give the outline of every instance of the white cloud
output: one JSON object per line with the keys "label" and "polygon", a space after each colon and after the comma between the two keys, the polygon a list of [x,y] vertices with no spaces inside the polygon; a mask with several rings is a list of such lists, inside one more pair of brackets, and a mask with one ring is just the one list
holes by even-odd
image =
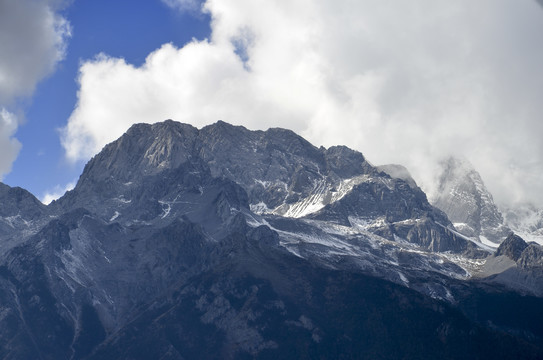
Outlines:
{"label": "white cloud", "polygon": [[73,189],[76,185],[76,181],[73,181],[63,186],[59,185],[55,186],[52,190],[46,191],[42,196],[40,200],[42,203],[47,205],[49,204],[54,200],[56,200],[62,196],[68,191]]}
{"label": "white cloud", "polygon": [[13,136],[17,128],[17,121],[16,116],[8,111],[4,108],[0,108],[0,179],[11,170],[12,163],[16,158],[21,147],[21,145],[17,139],[13,138]]}
{"label": "white cloud", "polygon": [[533,200],[543,204],[543,145],[541,141],[543,105],[539,98],[543,91],[543,49],[540,45],[540,36],[543,32],[543,12],[535,2],[512,2],[508,0],[454,1],[398,1],[358,0],[335,2],[320,0],[274,1],[253,0],[208,0],[204,8],[212,16],[212,35],[210,40],[194,41],[179,49],[168,43],[151,53],[142,67],[134,67],[123,60],[101,55],[83,64],[80,70],[80,88],[78,104],[63,132],[62,141],[70,160],[85,160],[120,135],[133,123],[162,121],[167,118],[202,126],[220,119],[252,128],[287,127],[302,134],[316,145],[345,144],[361,151],[375,164],[393,162],[405,164],[420,182],[431,190],[433,169],[440,158],[451,153],[467,156],[480,171],[496,198],[502,201]]}
{"label": "white cloud", "polygon": [[0,0],[0,179],[10,171],[13,162],[17,156],[21,145],[13,136],[16,132],[21,116],[17,117],[13,114],[14,101],[18,98],[32,95],[38,82],[53,71],[57,62],[65,57],[66,40],[70,35],[70,27],[68,22],[56,12],[62,5],[62,0]]}

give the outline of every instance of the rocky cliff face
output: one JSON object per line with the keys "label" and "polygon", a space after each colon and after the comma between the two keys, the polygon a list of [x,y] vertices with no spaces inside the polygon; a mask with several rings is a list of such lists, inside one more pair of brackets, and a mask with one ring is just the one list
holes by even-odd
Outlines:
{"label": "rocky cliff face", "polygon": [[0,253],[4,253],[11,248],[21,243],[47,221],[46,217],[48,213],[48,209],[40,201],[27,191],[19,187],[12,188],[0,182]]}
{"label": "rocky cliff face", "polygon": [[458,231],[467,236],[475,238],[483,241],[488,240],[493,243],[498,244],[505,238],[510,231],[504,224],[503,218],[490,193],[486,188],[479,174],[466,159],[450,158],[442,162],[442,172],[439,177],[437,193],[432,200],[432,204],[444,211],[454,224]]}
{"label": "rocky cliff face", "polygon": [[[7,228],[4,238],[12,240],[0,255],[0,359],[98,359],[289,358],[419,358],[422,352],[429,357],[457,358],[540,358],[543,354],[543,330],[531,322],[534,313],[543,309],[543,302],[528,285],[523,297],[501,286],[505,283],[472,276],[480,270],[490,252],[455,231],[446,215],[429,204],[424,193],[407,179],[392,177],[369,164],[361,153],[343,147],[317,148],[289,130],[252,131],[221,122],[201,129],[171,121],[151,125],[137,124],[118,140],[108,145],[86,165],[75,189],[46,208],[22,189],[0,188],[7,205],[0,210],[1,220],[20,215],[26,225]],[[540,268],[540,249],[528,244],[515,261],[521,269]],[[518,252],[506,242],[496,259]],[[486,309],[485,302],[501,304]]]}
{"label": "rocky cliff face", "polygon": [[506,256],[515,261],[517,261],[521,256],[521,255],[528,245],[523,239],[511,232],[506,239],[501,243],[496,252],[494,256]]}

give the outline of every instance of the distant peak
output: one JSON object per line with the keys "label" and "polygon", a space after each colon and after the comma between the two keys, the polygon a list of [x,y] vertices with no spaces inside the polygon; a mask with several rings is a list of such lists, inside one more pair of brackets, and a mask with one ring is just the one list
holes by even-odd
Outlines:
{"label": "distant peak", "polygon": [[515,261],[519,259],[522,253],[528,245],[521,237],[511,232],[507,237],[500,245],[497,250],[495,255],[498,256],[504,255],[510,258]]}
{"label": "distant peak", "polygon": [[476,173],[475,167],[473,165],[467,158],[462,156],[460,157],[453,156],[449,156],[441,161],[440,163],[445,172],[449,172],[454,173],[458,175],[467,175],[471,173]]}
{"label": "distant peak", "polygon": [[241,125],[235,125],[228,122],[226,122],[222,120],[219,120],[213,124],[204,127],[204,128],[208,127],[217,128],[222,128],[220,129],[229,128],[234,128],[248,130],[248,129]]}

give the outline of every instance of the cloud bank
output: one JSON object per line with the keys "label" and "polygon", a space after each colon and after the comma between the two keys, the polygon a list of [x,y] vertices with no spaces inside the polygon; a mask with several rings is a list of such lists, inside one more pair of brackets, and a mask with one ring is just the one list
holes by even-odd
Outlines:
{"label": "cloud bank", "polygon": [[70,34],[70,27],[68,22],[56,12],[61,5],[61,1],[55,0],[0,0],[0,150],[0,178],[9,172],[21,146],[19,142],[13,138],[21,118],[16,116],[13,107],[17,98],[31,96],[38,82],[53,71],[58,61],[62,60],[65,54],[66,41]]}
{"label": "cloud bank", "polygon": [[270,1],[256,0],[208,0],[203,7],[212,17],[211,39],[192,42],[179,49],[168,43],[151,53],[141,67],[137,67],[102,53],[81,65],[78,103],[62,133],[62,142],[68,158],[74,161],[87,160],[107,143],[118,137],[133,123],[159,121],[170,118],[200,127],[220,119],[252,128],[285,127],[300,133],[316,145],[344,144],[361,151],[375,164],[400,163],[407,166],[419,183],[431,193],[436,166],[440,159],[451,154],[466,156],[478,169],[497,200],[503,202],[532,201],[543,205],[543,124],[542,119],[543,65],[543,11],[535,1],[486,0],[432,1],[428,0],[398,1],[358,0],[335,2],[323,0]]}

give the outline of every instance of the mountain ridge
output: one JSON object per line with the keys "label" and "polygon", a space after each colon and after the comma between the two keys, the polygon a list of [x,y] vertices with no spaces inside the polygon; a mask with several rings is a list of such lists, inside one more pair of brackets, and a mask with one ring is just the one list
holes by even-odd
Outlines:
{"label": "mountain ridge", "polygon": [[[385,224],[376,230],[392,239],[396,229],[391,223],[425,216],[432,225],[435,218],[441,225],[434,225],[434,233],[439,234],[435,239],[426,239],[432,234],[408,235],[409,239],[441,251],[468,251],[473,248],[471,242],[463,240],[447,229],[452,226],[445,215],[429,204],[424,193],[420,189],[402,185],[405,181],[390,177],[368,163],[362,154],[342,146],[337,146],[327,149],[315,147],[292,131],[280,129],[270,129],[266,131],[252,131],[222,122],[207,126],[199,130],[189,125],[168,121],[152,125],[144,124],[134,125],[118,140],[106,146],[102,152],[88,162],[74,190],[55,202],[54,207],[69,202],[72,193],[123,192],[123,187],[132,186],[130,178],[151,176],[167,169],[174,169],[184,162],[192,162],[209,169],[212,176],[226,178],[242,186],[248,195],[250,208],[260,214],[272,214],[291,217],[317,216],[332,218],[345,224],[350,221],[345,217],[336,217],[337,211],[331,209],[348,194],[373,192],[375,200],[367,200],[378,205],[384,196],[392,195],[389,203],[404,204],[405,209],[397,206],[395,216],[388,212],[392,209],[372,206],[358,212],[356,216]],[[402,199],[394,198],[401,188]],[[133,137],[138,139],[137,147],[133,143]],[[84,200],[79,205],[87,204],[89,200]],[[410,231],[403,229],[405,237]],[[314,215],[321,210],[322,215]],[[404,223],[403,228],[410,227]]]}

